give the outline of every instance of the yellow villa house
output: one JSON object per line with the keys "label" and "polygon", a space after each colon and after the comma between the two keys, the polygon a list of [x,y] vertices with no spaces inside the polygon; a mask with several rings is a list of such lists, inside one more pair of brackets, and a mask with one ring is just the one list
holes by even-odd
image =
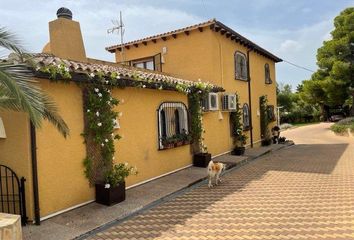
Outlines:
{"label": "yellow villa house", "polygon": [[[108,97],[107,104],[111,104],[112,99],[118,99],[120,104],[111,108],[118,114],[114,120],[114,129],[112,135],[119,134],[121,139],[112,143],[116,150],[112,158],[114,162],[126,162],[137,167],[139,175],[127,177],[126,186],[129,188],[192,165],[193,155],[189,138],[192,121],[190,113],[191,104],[188,97],[191,92],[206,92],[206,99],[203,103],[203,111],[204,143],[213,157],[228,153],[234,148],[230,131],[230,113],[234,111],[236,92],[239,97],[243,113],[244,132],[248,137],[247,147],[257,147],[261,144],[260,97],[267,96],[271,115],[276,105],[275,63],[282,60],[234,31],[218,21],[214,20],[162,34],[106,48],[110,52],[115,53],[116,63],[87,58],[79,22],[73,20],[70,10],[63,8],[57,11],[58,18],[49,23],[49,42],[44,47],[42,52],[33,56],[33,72],[42,89],[57,103],[60,113],[70,129],[70,134],[66,139],[51,125],[45,121],[40,129],[35,129],[30,123],[28,116],[22,112],[0,111],[0,164],[9,168],[18,176],[26,179],[24,192],[26,204],[21,205],[22,210],[26,208],[28,220],[38,222],[58,214],[91,202],[95,200],[95,188],[91,187],[85,175],[84,159],[94,151],[112,141],[105,139],[99,145],[90,143],[84,133],[94,115],[101,116],[96,112],[92,113],[88,100],[89,96],[102,94]],[[164,139],[168,136],[181,136],[177,144],[165,144]],[[97,121],[98,128],[108,119],[102,119],[102,123]],[[97,87],[89,89],[90,83]]]}

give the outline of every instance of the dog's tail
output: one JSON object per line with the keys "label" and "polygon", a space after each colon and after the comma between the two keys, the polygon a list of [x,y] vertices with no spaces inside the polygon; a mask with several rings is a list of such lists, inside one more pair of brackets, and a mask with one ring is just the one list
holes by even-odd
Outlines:
{"label": "dog's tail", "polygon": [[214,163],[212,160],[211,160],[208,165],[208,171],[212,171],[212,167]]}

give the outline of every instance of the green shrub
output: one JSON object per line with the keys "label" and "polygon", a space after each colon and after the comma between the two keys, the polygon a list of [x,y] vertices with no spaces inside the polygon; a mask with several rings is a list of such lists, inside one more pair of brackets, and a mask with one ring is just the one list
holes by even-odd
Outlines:
{"label": "green shrub", "polygon": [[330,128],[333,132],[338,134],[342,134],[346,133],[349,126],[347,125],[341,125],[335,124],[330,127]]}

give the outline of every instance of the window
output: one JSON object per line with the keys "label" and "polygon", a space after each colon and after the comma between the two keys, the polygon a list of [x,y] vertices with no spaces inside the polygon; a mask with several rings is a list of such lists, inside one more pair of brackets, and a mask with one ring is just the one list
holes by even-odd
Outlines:
{"label": "window", "polygon": [[154,59],[152,58],[147,58],[145,59],[133,61],[132,65],[135,67],[140,68],[142,68],[150,70],[154,70]]}
{"label": "window", "polygon": [[245,103],[243,106],[243,128],[244,130],[248,130],[250,127],[250,123],[249,108],[248,104]]}
{"label": "window", "polygon": [[247,67],[247,62],[246,57],[243,53],[239,52],[236,52],[235,55],[235,78],[241,80],[246,80],[246,82],[248,78]]}
{"label": "window", "polygon": [[269,65],[267,62],[264,66],[265,70],[265,83],[268,84],[272,84],[272,81],[270,75],[270,70]]}
{"label": "window", "polygon": [[151,70],[160,71],[161,73],[162,69],[162,58],[161,53],[159,53],[153,56],[129,61],[129,65],[134,67],[146,69]]}
{"label": "window", "polygon": [[188,133],[189,135],[188,126],[188,112],[186,107],[184,103],[180,102],[163,102],[158,109],[158,127],[159,149],[163,149],[170,148],[169,145],[174,143],[183,141],[188,139]]}

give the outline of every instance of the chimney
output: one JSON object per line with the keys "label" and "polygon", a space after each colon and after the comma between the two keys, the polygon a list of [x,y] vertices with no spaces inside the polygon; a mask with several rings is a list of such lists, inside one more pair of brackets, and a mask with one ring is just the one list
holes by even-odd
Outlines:
{"label": "chimney", "polygon": [[72,18],[72,12],[68,9],[63,7],[57,10],[57,19],[53,21],[49,22],[49,28],[50,42],[44,47],[43,52],[49,52],[53,54],[58,57],[66,59],[86,62],[87,60],[82,36],[79,22],[73,21]]}

